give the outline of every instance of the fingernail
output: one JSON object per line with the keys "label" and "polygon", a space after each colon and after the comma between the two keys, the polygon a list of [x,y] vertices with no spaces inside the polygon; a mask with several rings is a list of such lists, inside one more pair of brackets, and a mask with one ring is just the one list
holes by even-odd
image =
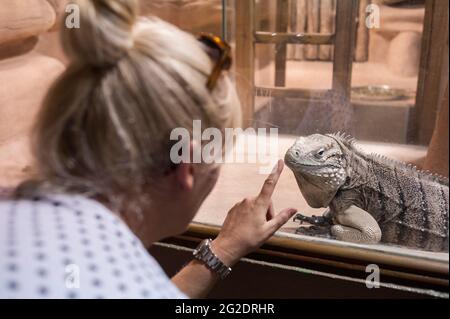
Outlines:
{"label": "fingernail", "polygon": [[271,173],[272,174],[274,174],[278,171],[279,167],[279,162],[278,160],[274,167]]}
{"label": "fingernail", "polygon": [[284,165],[284,160],[280,159],[278,162],[278,169],[281,171]]}

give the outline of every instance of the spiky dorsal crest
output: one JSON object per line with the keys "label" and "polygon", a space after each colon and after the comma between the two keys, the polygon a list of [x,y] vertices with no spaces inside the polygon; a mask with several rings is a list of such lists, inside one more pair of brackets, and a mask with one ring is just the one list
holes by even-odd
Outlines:
{"label": "spiky dorsal crest", "polygon": [[417,174],[420,178],[426,180],[449,186],[449,180],[448,178],[431,172],[418,169],[415,165],[392,159],[382,155],[374,153],[370,154],[370,156],[373,160],[377,162],[393,168],[395,167],[399,170],[408,171],[413,174]]}
{"label": "spiky dorsal crest", "polygon": [[[394,167],[400,170],[406,170],[418,175],[422,179],[431,181],[439,183],[443,185],[449,186],[449,178],[433,173],[429,171],[424,171],[419,169],[415,166],[401,161],[395,160],[379,154],[373,153],[368,156],[378,162],[390,167]],[[356,140],[351,136],[344,133],[338,132],[333,134],[328,134],[328,135],[344,145],[350,150],[358,154],[366,154],[357,145]]]}

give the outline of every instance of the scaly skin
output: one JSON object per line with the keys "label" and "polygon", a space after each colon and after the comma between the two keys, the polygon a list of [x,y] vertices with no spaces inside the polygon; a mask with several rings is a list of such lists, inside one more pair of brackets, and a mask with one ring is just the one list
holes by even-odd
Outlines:
{"label": "scaly skin", "polygon": [[323,218],[309,218],[300,214],[295,219],[315,225],[312,229],[301,227],[298,232],[313,235],[324,235],[324,229],[328,229],[330,236],[339,240],[370,244],[382,242],[434,251],[448,251],[449,192],[447,179],[417,170],[411,166],[376,155],[368,155],[359,150],[352,139],[340,134],[321,135],[317,134],[301,138],[286,152],[285,162],[293,172],[302,193],[309,205],[315,208],[328,207],[329,209]]}

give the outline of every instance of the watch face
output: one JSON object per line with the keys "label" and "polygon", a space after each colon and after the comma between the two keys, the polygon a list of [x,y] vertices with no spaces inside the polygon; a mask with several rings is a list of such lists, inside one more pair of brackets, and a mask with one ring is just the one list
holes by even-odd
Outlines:
{"label": "watch face", "polygon": [[204,247],[207,242],[207,238],[206,240],[203,240],[197,247],[194,251],[193,254],[196,255],[200,252],[200,250]]}

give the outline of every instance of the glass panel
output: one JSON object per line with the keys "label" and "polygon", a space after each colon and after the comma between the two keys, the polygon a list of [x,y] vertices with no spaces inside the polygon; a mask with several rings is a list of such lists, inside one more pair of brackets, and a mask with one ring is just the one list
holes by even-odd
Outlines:
{"label": "glass panel", "polygon": [[[236,11],[234,25],[245,30],[236,30],[234,34],[255,34],[255,46],[245,46],[247,39],[236,37],[229,40],[239,49],[239,42],[254,55],[238,63],[241,67],[236,70],[236,77],[245,77],[254,61],[253,73],[239,86],[244,110],[251,110],[251,128],[277,128],[279,134],[273,137],[278,145],[277,151],[270,154],[274,158],[282,158],[298,137],[316,133],[323,134],[341,131],[356,137],[358,147],[366,154],[376,153],[395,160],[413,164],[448,176],[448,158],[444,148],[434,156],[436,166],[426,165],[427,148],[431,134],[425,144],[417,139],[422,121],[417,118],[416,97],[421,86],[419,82],[420,70],[425,74],[441,72],[443,79],[435,93],[441,97],[430,109],[435,119],[441,107],[443,94],[448,83],[448,68],[432,70],[420,66],[425,58],[421,45],[424,39],[425,9],[424,1],[356,1],[360,7],[348,7],[339,14],[338,7],[344,3],[333,0],[258,0],[244,9],[254,11],[254,27],[244,21],[250,16],[244,13],[242,19]],[[260,173],[261,162],[254,164],[248,162],[243,164],[225,164],[219,183],[195,220],[210,225],[220,225],[224,217],[223,212],[244,196],[252,196],[258,192],[265,176]],[[436,227],[440,233],[434,240],[428,236],[422,221],[413,222],[401,230],[402,226],[396,226],[394,244],[384,237],[381,244],[366,247],[403,254],[409,251],[396,248],[405,247],[416,249],[412,256],[439,256],[448,261],[448,255],[428,252],[433,245],[423,241],[440,241],[439,236],[448,236],[448,203],[441,196],[442,212],[437,207],[433,208],[440,218]],[[295,207],[304,215],[321,215],[325,208],[311,208],[301,194],[292,171],[286,167],[273,198],[276,208]],[[416,196],[409,183],[419,183],[415,173],[398,166],[395,170],[403,171],[407,180],[398,181],[401,191],[395,194],[379,193],[395,201],[404,196]],[[385,236],[390,230],[388,225],[379,219],[379,214],[398,218],[400,207],[374,212]],[[291,220],[278,236],[285,236],[297,240],[306,240],[302,235],[294,235],[300,224]],[[293,38],[302,39],[313,34],[315,43],[331,34],[330,44],[297,44]],[[400,241],[405,231],[416,232],[423,239],[420,245],[415,239]],[[248,155],[250,151],[244,142],[237,144],[237,150]],[[393,163],[380,162],[383,168],[395,175]],[[350,18],[353,10],[356,22],[350,27],[342,21]],[[443,130],[448,130],[448,121],[442,120]],[[256,93],[254,100],[248,99],[248,92]],[[350,248],[353,244],[342,242],[337,243]],[[421,254],[416,252],[423,247],[429,247]],[[443,185],[444,195],[448,193],[448,186]],[[388,174],[376,178],[390,178]],[[352,31],[355,35],[353,40],[349,35]],[[441,186],[431,185],[438,191]],[[344,73],[347,60],[349,68]]]}

